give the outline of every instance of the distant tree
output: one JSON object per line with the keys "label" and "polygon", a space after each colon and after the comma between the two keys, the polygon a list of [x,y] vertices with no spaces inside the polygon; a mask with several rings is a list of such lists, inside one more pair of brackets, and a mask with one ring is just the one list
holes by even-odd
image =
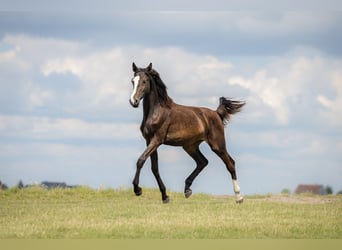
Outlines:
{"label": "distant tree", "polygon": [[326,186],[325,189],[325,193],[329,195],[329,194],[333,194],[333,190],[332,187],[328,186]]}
{"label": "distant tree", "polygon": [[342,195],[342,190],[341,190],[337,192],[337,195]]}
{"label": "distant tree", "polygon": [[22,180],[20,180],[17,186],[20,190],[21,189],[24,188],[24,184],[23,184]]}
{"label": "distant tree", "polygon": [[8,189],[7,185],[3,183],[0,181],[0,190],[4,190]]}
{"label": "distant tree", "polygon": [[291,191],[289,189],[285,188],[283,190],[282,188],[281,194],[286,194],[287,195],[291,194]]}

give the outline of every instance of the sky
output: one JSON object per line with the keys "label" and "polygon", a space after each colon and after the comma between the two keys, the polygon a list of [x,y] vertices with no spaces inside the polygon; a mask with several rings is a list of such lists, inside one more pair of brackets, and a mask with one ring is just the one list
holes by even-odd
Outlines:
{"label": "sky", "polygon": [[[332,187],[335,193],[342,189],[342,6],[336,1],[266,1],[248,1],[250,5],[242,6],[236,1],[194,1],[185,1],[184,5],[166,2],[144,1],[145,5],[122,4],[116,1],[103,1],[98,6],[89,1],[68,1],[69,5],[62,1],[3,1],[0,11],[0,181],[14,187],[21,179],[26,184],[48,181],[66,182],[71,185],[88,185],[95,188],[130,188],[135,172],[135,164],[146,145],[138,129],[142,118],[142,108],[134,109],[128,103],[131,92],[132,62],[143,68],[151,62],[167,86],[169,94],[176,103],[217,109],[220,95],[248,102],[242,113],[236,114],[225,130],[228,152],[235,159],[239,184],[243,194],[279,193],[286,188],[293,192],[298,184],[319,184]],[[167,188],[173,191],[183,191],[185,178],[195,169],[195,164],[181,148],[162,146],[158,149],[160,174]],[[220,160],[204,142],[200,148],[210,163],[195,180],[192,187],[194,193],[233,194],[231,177]],[[157,187],[148,160],[141,173],[140,184],[145,187]]]}

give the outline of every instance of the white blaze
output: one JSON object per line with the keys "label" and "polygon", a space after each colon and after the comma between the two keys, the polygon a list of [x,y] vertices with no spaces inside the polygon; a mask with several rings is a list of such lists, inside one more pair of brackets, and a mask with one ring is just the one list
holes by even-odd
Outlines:
{"label": "white blaze", "polygon": [[135,95],[138,88],[140,77],[141,76],[135,76],[133,79],[133,91],[130,98],[132,103],[136,102],[135,101],[134,99],[134,95]]}

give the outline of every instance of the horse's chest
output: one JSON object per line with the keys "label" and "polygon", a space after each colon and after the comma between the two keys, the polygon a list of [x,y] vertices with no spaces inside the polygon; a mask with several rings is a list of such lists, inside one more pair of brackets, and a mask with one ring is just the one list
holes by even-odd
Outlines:
{"label": "horse's chest", "polygon": [[146,122],[143,122],[141,126],[141,131],[145,139],[146,138],[152,138],[156,133],[160,134],[163,133],[163,124],[164,124],[160,118],[154,117],[152,116],[151,118],[146,120]]}
{"label": "horse's chest", "polygon": [[143,127],[142,125],[141,131],[145,139],[146,138],[151,138],[155,132],[155,130],[151,125],[147,124],[146,123]]}

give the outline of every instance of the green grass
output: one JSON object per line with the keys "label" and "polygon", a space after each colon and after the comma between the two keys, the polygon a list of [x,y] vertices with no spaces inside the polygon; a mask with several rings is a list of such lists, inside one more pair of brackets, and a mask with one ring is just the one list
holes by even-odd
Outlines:
{"label": "green grass", "polygon": [[323,239],[342,238],[342,196],[289,196],[273,195],[245,197],[245,202],[240,205],[236,204],[233,197],[212,196],[200,194],[194,194],[190,199],[184,199],[183,194],[169,192],[171,200],[169,204],[162,204],[159,191],[152,189],[143,189],[143,195],[137,198],[131,190],[116,190],[110,189],[98,191],[84,187],[73,189],[55,189],[50,191],[37,187],[25,189],[11,189],[4,191],[0,191],[0,238],[117,238],[121,239],[134,238],[183,239],[204,238],[209,239],[244,238],[318,238]]}

